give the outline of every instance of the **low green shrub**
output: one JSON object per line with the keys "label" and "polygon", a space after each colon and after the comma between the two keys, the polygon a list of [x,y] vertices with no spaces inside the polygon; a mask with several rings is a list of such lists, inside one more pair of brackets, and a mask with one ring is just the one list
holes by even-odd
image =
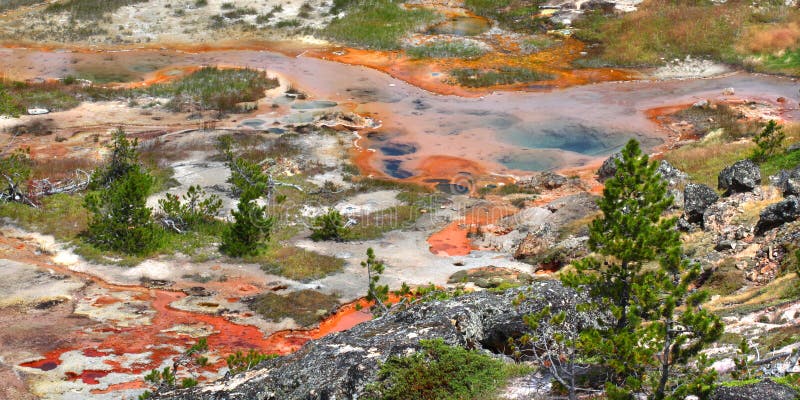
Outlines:
{"label": "low green shrub", "polygon": [[428,341],[421,341],[421,350],[406,357],[392,357],[381,365],[376,382],[368,386],[366,398],[387,400],[404,399],[429,399],[446,400],[485,399],[492,398],[498,389],[503,387],[513,372],[513,368],[499,360],[478,352],[447,345],[440,339]]}

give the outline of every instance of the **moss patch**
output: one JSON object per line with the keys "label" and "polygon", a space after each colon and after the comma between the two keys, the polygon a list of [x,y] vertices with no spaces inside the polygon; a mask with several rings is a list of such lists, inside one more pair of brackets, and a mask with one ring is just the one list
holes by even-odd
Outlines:
{"label": "moss patch", "polygon": [[340,305],[337,297],[325,294],[312,290],[302,290],[284,295],[280,295],[270,292],[262,294],[248,301],[249,307],[267,320],[278,322],[285,318],[292,318],[299,326],[306,327],[315,325]]}

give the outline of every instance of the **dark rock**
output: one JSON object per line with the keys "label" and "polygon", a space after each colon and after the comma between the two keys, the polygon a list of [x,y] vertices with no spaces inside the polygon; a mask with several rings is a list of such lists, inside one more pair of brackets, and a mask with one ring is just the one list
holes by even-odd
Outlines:
{"label": "dark rock", "polygon": [[771,205],[767,207],[760,213],[759,220],[756,226],[756,234],[762,234],[767,231],[788,222],[792,222],[800,217],[800,200],[795,196],[788,196],[785,200]]}
{"label": "dark rock", "polygon": [[616,160],[622,160],[622,154],[618,152],[613,154],[605,160],[597,172],[598,177],[598,181],[603,182],[609,178],[615,176],[617,168]]}
{"label": "dark rock", "polygon": [[718,177],[718,188],[725,191],[726,196],[734,193],[747,192],[751,191],[760,185],[761,181],[761,176],[760,167],[750,160],[740,160],[721,171]]}
{"label": "dark rock", "polygon": [[787,153],[790,153],[795,151],[800,150],[800,143],[796,143],[789,145],[786,150]]}
{"label": "dark rock", "polygon": [[680,218],[679,218],[676,225],[677,225],[677,229],[683,232],[693,232],[697,227],[696,225],[690,222],[683,217],[682,217]]}
{"label": "dark rock", "polygon": [[[347,331],[332,334],[307,344],[293,354],[264,362],[252,370],[209,385],[157,395],[161,399],[190,400],[341,399],[354,399],[360,397],[366,385],[375,379],[379,365],[391,356],[405,355],[420,349],[419,341],[425,339],[442,339],[446,344],[496,352],[507,347],[507,340],[512,337],[518,337],[528,330],[522,316],[536,312],[549,305],[554,313],[572,309],[573,305],[584,300],[576,292],[564,287],[558,281],[541,281],[528,286],[499,293],[484,291],[467,294],[448,301],[436,301],[421,303],[403,311],[386,315],[382,318],[360,324]],[[595,324],[599,315],[577,314],[570,317],[581,326]],[[513,300],[523,293],[526,300],[516,307]]]}
{"label": "dark rock", "polygon": [[711,400],[793,400],[797,399],[800,393],[787,386],[776,383],[769,379],[765,379],[760,382],[732,387],[719,386],[712,395]]}
{"label": "dark rock", "polygon": [[798,167],[790,171],[782,170],[777,174],[770,177],[770,183],[775,186],[781,189],[784,196],[789,196],[793,195],[796,196],[800,195],[800,167]]}
{"label": "dark rock", "polygon": [[694,223],[703,222],[703,215],[706,209],[717,201],[719,197],[715,191],[706,185],[689,183],[686,186],[684,190],[684,217],[687,222]]}

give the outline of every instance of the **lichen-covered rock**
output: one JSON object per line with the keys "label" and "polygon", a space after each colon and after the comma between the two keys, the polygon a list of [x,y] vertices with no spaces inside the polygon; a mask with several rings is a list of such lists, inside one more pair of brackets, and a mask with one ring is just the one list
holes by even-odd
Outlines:
{"label": "lichen-covered rock", "polygon": [[618,152],[613,154],[605,160],[597,172],[598,177],[598,181],[603,182],[609,178],[615,176],[617,168],[616,160],[622,160],[622,154]]}
{"label": "lichen-covered rock", "polygon": [[791,171],[783,170],[770,178],[771,183],[782,190],[784,196],[796,196],[800,195],[800,167],[798,167]]}
{"label": "lichen-covered rock", "polygon": [[726,196],[735,193],[748,192],[753,190],[761,184],[761,176],[760,167],[750,160],[741,160],[722,170],[718,176],[718,188],[725,191]]}
{"label": "lichen-covered rock", "polygon": [[765,379],[760,382],[732,387],[721,386],[716,390],[710,399],[714,400],[794,400],[800,397],[800,393],[787,386],[776,383],[769,379]]}
{"label": "lichen-covered rock", "polygon": [[707,208],[716,202],[719,198],[716,192],[711,188],[706,185],[689,183],[686,186],[684,190],[684,218],[691,223],[703,222],[703,216]]}
{"label": "lichen-covered rock", "polygon": [[[425,339],[442,339],[446,344],[478,349],[494,350],[504,348],[509,337],[518,337],[526,331],[523,316],[550,306],[554,312],[572,309],[572,305],[583,300],[576,292],[564,287],[558,281],[543,281],[501,293],[476,292],[445,301],[428,302],[413,306],[406,310],[389,314],[379,319],[363,323],[347,331],[333,334],[307,344],[294,354],[264,362],[253,370],[202,386],[158,395],[157,398],[177,400],[231,400],[356,399],[367,384],[374,380],[379,365],[391,356],[405,355],[420,349],[419,341]],[[580,314],[574,317],[583,324],[592,324],[599,316]],[[525,300],[517,306],[514,300],[523,292]]]}
{"label": "lichen-covered rock", "polygon": [[[675,167],[665,160],[660,160],[657,172],[669,187],[673,187],[688,180],[689,176]],[[597,172],[598,180],[602,182],[615,175],[617,169],[616,160],[622,157],[621,153],[615,153],[605,160]]]}
{"label": "lichen-covered rock", "polygon": [[667,184],[669,187],[673,187],[685,182],[688,181],[689,177],[685,172],[681,171],[675,167],[665,160],[661,160],[658,167],[657,172]]}
{"label": "lichen-covered rock", "polygon": [[784,200],[766,207],[759,215],[759,220],[756,226],[756,234],[762,234],[767,231],[788,222],[792,222],[800,217],[800,200],[795,196],[789,196]]}

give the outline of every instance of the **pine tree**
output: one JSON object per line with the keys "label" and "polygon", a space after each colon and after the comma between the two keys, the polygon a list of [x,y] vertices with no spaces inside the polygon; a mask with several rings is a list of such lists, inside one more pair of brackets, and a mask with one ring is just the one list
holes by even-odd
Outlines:
{"label": "pine tree", "polygon": [[264,173],[258,164],[237,156],[233,150],[233,142],[231,137],[227,136],[220,139],[220,148],[232,173],[229,181],[240,196],[236,211],[231,211],[235,221],[223,232],[220,250],[224,253],[234,257],[251,256],[258,254],[262,249],[265,243],[269,238],[275,220],[267,214],[267,206],[258,205],[257,200],[264,196],[268,196],[271,189],[269,176]]}
{"label": "pine tree", "polygon": [[152,191],[155,183],[153,176],[140,165],[135,141],[129,141],[122,129],[114,131],[111,157],[107,163],[94,172],[90,188],[96,189],[85,197],[84,206],[92,214],[87,231],[87,240],[102,249],[118,251],[130,254],[145,255],[157,249],[160,245],[163,232],[153,221],[151,209],[146,205],[147,197]]}
{"label": "pine tree", "polygon": [[113,182],[127,173],[132,169],[139,164],[139,158],[136,149],[138,145],[138,140],[134,139],[133,141],[128,140],[125,132],[121,129],[116,129],[112,135],[111,154],[108,162],[103,166],[95,170],[92,176],[90,185],[90,189],[94,190],[109,186]]}
{"label": "pine tree", "polygon": [[368,289],[366,299],[375,302],[375,306],[373,308],[375,314],[381,314],[388,311],[386,304],[389,298],[388,294],[389,290],[388,285],[377,285],[385,268],[384,264],[376,259],[374,250],[371,248],[367,248],[367,260],[361,262],[362,267],[366,268],[368,273]]}
{"label": "pine tree", "polygon": [[649,162],[647,155],[643,155],[636,141],[631,140],[622,151],[622,158],[618,159],[616,175],[606,181],[603,196],[597,203],[603,214],[590,225],[589,249],[596,254],[576,262],[574,271],[561,276],[567,286],[586,288],[597,308],[610,311],[611,317],[602,327],[584,330],[581,334],[579,348],[588,354],[596,357],[613,372],[605,388],[610,399],[631,399],[634,393],[647,390],[656,399],[664,399],[668,391],[677,388],[669,382],[675,366],[684,363],[721,334],[721,324],[718,318],[702,310],[699,305],[705,298],[703,293],[689,291],[690,285],[699,273],[699,266],[683,260],[679,233],[675,228],[675,218],[662,218],[663,214],[673,202],[657,170],[657,164]]}
{"label": "pine tree", "polygon": [[152,190],[154,183],[154,178],[139,166],[135,164],[128,172],[117,178],[106,187],[98,191],[89,193],[85,198],[84,205],[92,214],[88,227],[87,240],[99,248],[123,252],[128,254],[145,255],[157,249],[163,233],[154,222],[152,216],[152,210],[146,206],[147,197]]}
{"label": "pine tree", "polygon": [[344,217],[342,215],[338,210],[331,208],[328,212],[315,218],[312,229],[311,239],[315,241],[334,240],[338,241],[342,240],[347,231],[345,227]]}
{"label": "pine tree", "polygon": [[777,153],[781,148],[785,139],[785,134],[782,126],[778,125],[775,120],[770,120],[761,132],[760,132],[754,136],[753,141],[757,146],[752,151],[750,158],[753,162],[760,163],[766,161]]}

